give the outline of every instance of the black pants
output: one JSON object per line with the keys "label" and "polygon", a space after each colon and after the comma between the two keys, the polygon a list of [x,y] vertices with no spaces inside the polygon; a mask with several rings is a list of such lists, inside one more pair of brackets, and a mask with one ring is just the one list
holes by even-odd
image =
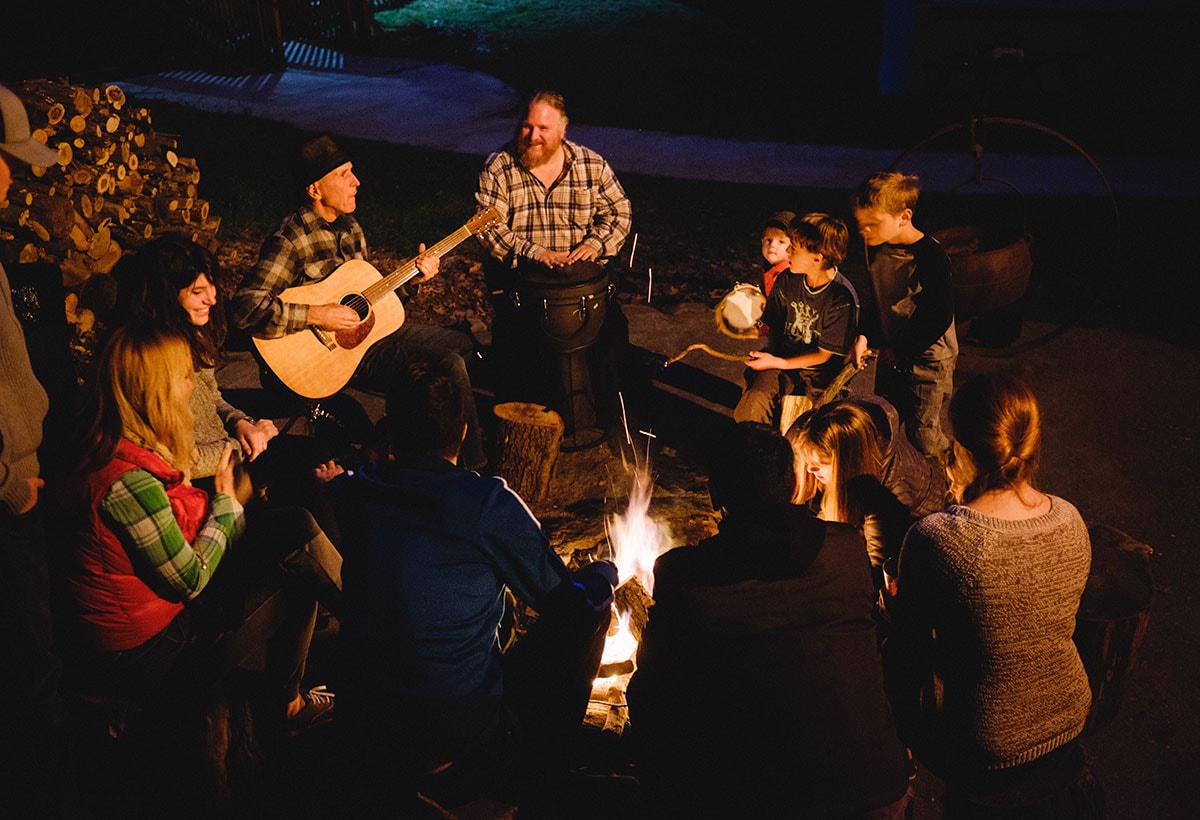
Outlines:
{"label": "black pants", "polygon": [[0,743],[0,765],[6,784],[0,791],[0,817],[41,817],[51,811],[51,790],[64,765],[67,735],[65,717],[59,690],[61,663],[54,650],[47,538],[40,506],[20,517],[0,510],[0,659],[0,681],[9,703],[4,741]]}

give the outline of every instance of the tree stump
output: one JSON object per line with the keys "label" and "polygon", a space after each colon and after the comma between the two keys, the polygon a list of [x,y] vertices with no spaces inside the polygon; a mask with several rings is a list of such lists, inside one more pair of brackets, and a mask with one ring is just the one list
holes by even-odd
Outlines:
{"label": "tree stump", "polygon": [[1088,676],[1093,695],[1093,701],[1085,730],[1098,729],[1110,721],[1123,697],[1126,684],[1136,659],[1136,654],[1148,624],[1153,591],[1149,561],[1152,550],[1119,530],[1105,525],[1090,525],[1089,531],[1092,547],[1092,565],[1077,617],[1074,639]]}
{"label": "tree stump", "polygon": [[541,405],[522,402],[509,402],[495,405],[494,412],[499,421],[499,445],[497,471],[522,498],[532,501],[544,500],[549,490],[554,466],[556,462],[564,432],[564,421],[558,413]]}

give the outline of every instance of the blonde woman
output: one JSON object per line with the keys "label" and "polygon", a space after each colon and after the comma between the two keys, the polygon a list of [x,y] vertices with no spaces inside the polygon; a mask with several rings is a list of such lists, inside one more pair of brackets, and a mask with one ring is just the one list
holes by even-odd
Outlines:
{"label": "blonde woman", "polygon": [[[193,359],[184,337],[145,326],[115,330],[99,358],[85,406],[79,477],[67,493],[78,534],[69,584],[88,652],[87,670],[108,684],[159,705],[183,707],[200,688],[218,679],[226,671],[211,650],[224,625],[232,623],[250,577],[240,566],[225,567],[243,527],[243,506],[235,491],[232,450],[224,451],[216,470],[213,496],[190,484],[188,476],[193,449],[193,419],[188,400],[193,386]],[[316,610],[315,599],[297,589],[286,593],[287,614],[282,625],[271,624],[269,635],[243,623],[233,635],[241,646],[265,648],[269,677],[278,700],[268,707],[281,724],[298,730],[330,710],[333,700],[299,690]]]}
{"label": "blonde woman", "polygon": [[787,433],[796,457],[798,485],[796,502],[815,505],[821,519],[852,524],[863,533],[878,586],[882,580],[881,565],[898,554],[905,533],[914,520],[946,506],[946,476],[914,448],[902,431],[897,410],[881,398],[863,396],[828,404],[800,418]]}

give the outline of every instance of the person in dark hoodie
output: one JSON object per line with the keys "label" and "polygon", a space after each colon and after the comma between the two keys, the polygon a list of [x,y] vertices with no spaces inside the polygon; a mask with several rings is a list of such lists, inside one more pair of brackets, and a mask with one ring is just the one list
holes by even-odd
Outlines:
{"label": "person in dark hoodie", "polygon": [[796,484],[791,447],[781,435],[765,425],[741,422],[717,444],[711,466],[710,491],[714,508],[724,513],[717,534],[695,547],[675,548],[660,557],[655,566],[654,601],[627,696],[642,780],[658,817],[707,817],[900,818],[910,799],[907,781],[912,768],[887,703],[872,611],[875,594],[862,536],[851,525],[819,520],[808,508],[791,503]]}
{"label": "person in dark hoodie", "polygon": [[[343,572],[345,603],[341,626],[345,718],[338,723],[367,791],[390,788],[415,789],[453,806],[485,795],[524,805],[562,773],[572,741],[579,734],[609,621],[616,566],[602,559],[571,572],[557,555],[527,505],[499,478],[480,475],[457,465],[467,427],[467,391],[446,367],[414,364],[388,391],[385,420],[389,455],[328,483],[328,490],[346,545]],[[538,611],[537,621],[511,646],[502,650],[499,632],[508,591]]]}

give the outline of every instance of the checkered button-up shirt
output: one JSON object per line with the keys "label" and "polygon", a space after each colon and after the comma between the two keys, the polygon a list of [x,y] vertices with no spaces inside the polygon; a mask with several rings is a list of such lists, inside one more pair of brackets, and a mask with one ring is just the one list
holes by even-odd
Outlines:
{"label": "checkered button-up shirt", "polygon": [[216,492],[212,497],[210,513],[193,542],[187,542],[175,517],[164,485],[150,473],[142,469],[133,469],[119,476],[100,501],[100,512],[126,548],[136,569],[142,570],[147,583],[159,594],[170,600],[191,600],[201,592],[211,579],[232,541],[240,535],[244,527],[244,513],[241,504],[231,496]]}
{"label": "checkered button-up shirt", "polygon": [[343,263],[352,259],[367,259],[366,241],[362,228],[353,216],[344,213],[332,222],[325,221],[309,206],[303,206],[300,210],[286,218],[277,230],[265,240],[256,266],[242,282],[232,300],[231,313],[237,326],[265,338],[275,338],[303,330],[308,324],[308,304],[285,303],[279,297],[280,293],[290,287],[315,283],[324,279]]}
{"label": "checkered button-up shirt", "polygon": [[583,146],[564,140],[564,169],[558,180],[548,188],[519,162],[514,144],[510,143],[489,158],[480,176],[476,199],[480,205],[494,207],[503,218],[502,223],[479,238],[494,257],[507,260],[513,256],[537,260],[542,249],[567,253],[582,243],[597,249],[601,262],[609,259],[619,251],[630,230],[632,213],[630,203],[610,166],[599,154]]}

